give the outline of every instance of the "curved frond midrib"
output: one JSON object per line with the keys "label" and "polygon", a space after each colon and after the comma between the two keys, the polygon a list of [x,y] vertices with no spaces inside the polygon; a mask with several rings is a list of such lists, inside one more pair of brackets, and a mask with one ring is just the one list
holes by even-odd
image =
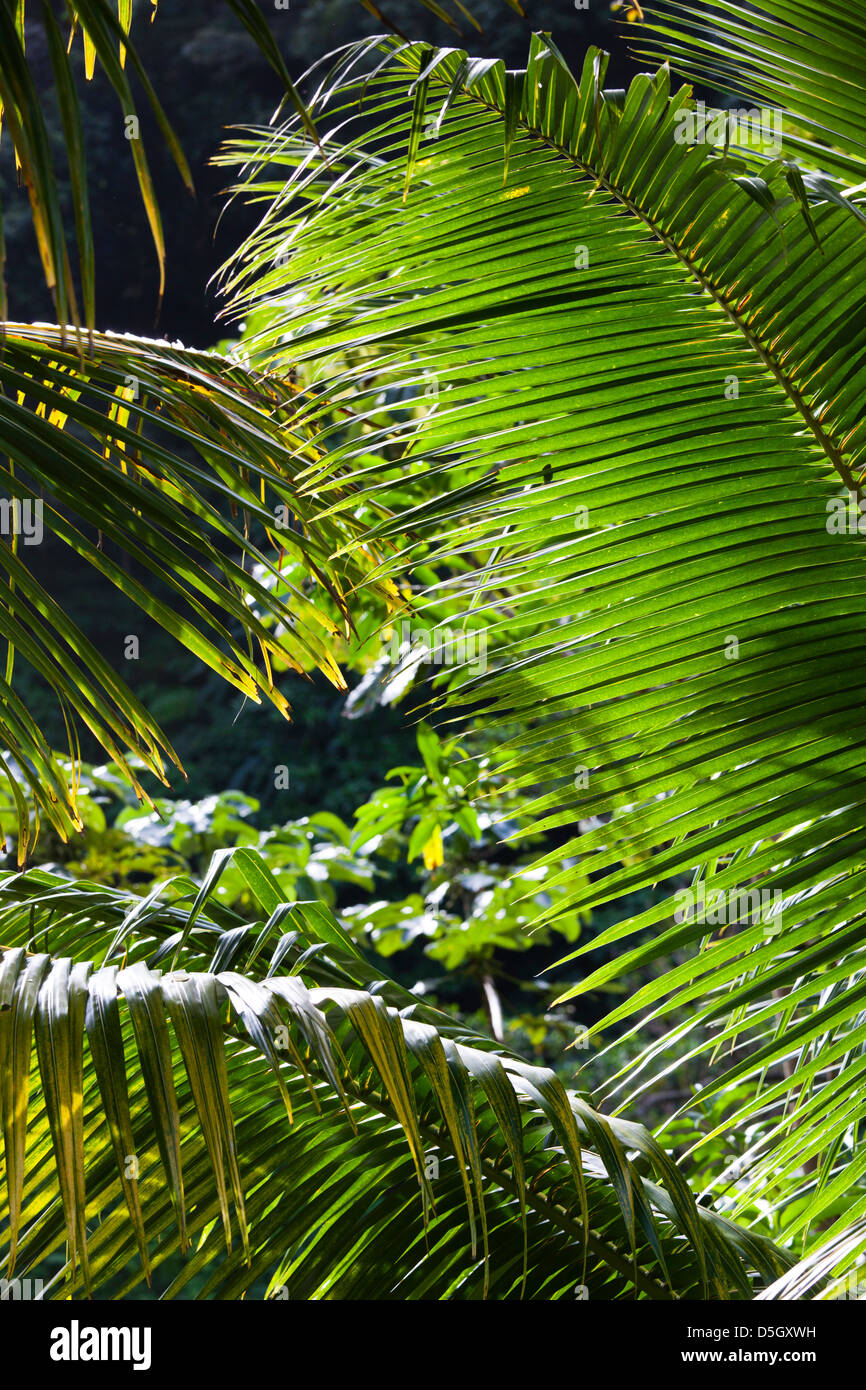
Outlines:
{"label": "curved frond midrib", "polygon": [[[769,371],[799,414],[848,490],[860,498],[864,493],[845,460],[841,442],[836,440],[825,430],[805,399],[794,378],[787,374],[769,345],[760,341],[739,312],[733,300],[703,274],[685,247],[677,244],[643,208],[607,177],[603,170],[578,158],[574,153],[551,137],[543,134],[519,116],[516,125],[527,136],[541,146],[552,150],[607,192],[643,223],[700,285],[703,290],[721,309]],[[491,103],[485,101],[471,90],[463,93],[490,113],[501,117],[501,112]]]}
{"label": "curved frond midrib", "polygon": [[[581,1224],[562,1206],[539,1191],[539,1178],[527,1175],[525,1190],[526,1205],[557,1226],[564,1234],[585,1246],[588,1255],[595,1256],[609,1266],[642,1293],[655,1300],[666,1300],[672,1296],[660,1284],[647,1275],[600,1236],[591,1230],[585,1232]],[[355,1099],[397,1124],[400,1120],[375,1087],[361,1084],[349,1078],[343,1083]],[[518,1200],[520,1196],[518,1186],[501,1164],[482,1155],[478,1164],[488,1180]],[[429,1122],[419,1117],[419,1131],[437,1144],[447,1144],[447,1136]]]}

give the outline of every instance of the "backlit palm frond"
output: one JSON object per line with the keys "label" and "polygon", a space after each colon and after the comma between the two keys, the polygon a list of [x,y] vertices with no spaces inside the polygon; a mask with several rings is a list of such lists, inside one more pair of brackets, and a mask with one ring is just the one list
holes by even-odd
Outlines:
{"label": "backlit palm frond", "polygon": [[780,110],[785,150],[813,169],[824,170],[853,185],[862,186],[866,178],[866,93],[862,79],[866,58],[866,6],[862,0],[846,0],[845,4],[820,4],[807,0],[762,0],[746,5],[720,0],[699,0],[695,3],[662,2],[643,8],[644,25],[631,30],[640,55],[668,58],[676,71],[732,96]]}
{"label": "backlit palm frond", "polygon": [[65,835],[80,827],[74,789],[15,690],[14,663],[28,662],[54,691],[66,716],[73,762],[77,751],[76,719],[82,721],[138,786],[127,749],[165,782],[164,759],[178,760],[162,732],[100,647],[65,613],[62,595],[48,593],[38,575],[38,545],[48,535],[92,567],[97,582],[111,585],[250,700],[269,699],[286,715],[289,707],[270,670],[275,653],[299,671],[316,665],[341,689],[345,683],[329,649],[338,624],[303,591],[266,582],[280,562],[274,548],[301,565],[348,624],[348,594],[376,561],[374,552],[336,563],[329,557],[360,529],[349,508],[338,522],[310,523],[315,503],[300,476],[319,456],[297,415],[296,390],[288,374],[270,378],[215,355],[145,340],[100,334],[80,341],[56,328],[7,324],[0,368],[0,481],[10,496],[2,505],[0,632],[7,646],[0,739],[14,758],[4,766],[16,789],[22,828],[19,849],[22,863],[28,851],[28,799]]}
{"label": "backlit palm frond", "polygon": [[810,1254],[787,1270],[779,1279],[756,1295],[756,1299],[764,1301],[817,1299],[822,1300],[861,1300],[866,1298],[863,1257],[866,1250],[866,1223],[861,1219],[830,1239],[822,1242]]}
{"label": "backlit palm frond", "polygon": [[[327,162],[292,128],[240,141],[226,158],[246,165],[238,187],[262,188],[272,205],[228,271],[238,313],[262,310],[252,348],[267,363],[290,341],[300,363],[320,364],[343,343],[355,353],[336,382],[371,423],[364,442],[340,440],[312,399],[308,415],[371,498],[388,488],[401,467],[424,463],[436,494],[408,515],[441,560],[472,555],[486,608],[498,600],[486,673],[463,676],[451,698],[473,697],[536,818],[533,829],[571,833],[546,862],[573,912],[664,883],[662,901],[592,942],[620,953],[562,995],[564,1000],[685,950],[686,961],[622,1002],[606,1022],[685,1009],[697,1053],[740,1048],[710,1088],[755,1082],[736,1119],[768,1118],[754,1178],[771,1200],[778,1175],[800,1173],[805,1196],[788,1231],[802,1236],[862,1172],[863,969],[863,654],[866,589],[860,515],[866,375],[862,207],[832,201],[794,165],[769,167],[763,180],[704,142],[682,139],[689,92],[670,96],[667,70],[637,77],[626,93],[603,91],[605,56],[592,51],[578,80],[543,36],[522,73],[461,54],[388,46],[391,62],[366,84],[365,114],[380,124],[354,141],[322,135]],[[378,393],[435,378],[434,407],[395,426],[377,421]],[[334,101],[352,104],[351,54],[333,76]],[[295,295],[289,300],[268,269],[283,246]],[[390,470],[373,457],[383,439],[403,441],[403,459]],[[651,1048],[637,1084],[662,1063],[668,1038]],[[404,535],[408,514],[385,522],[378,534]],[[734,917],[705,910],[710,890]],[[673,890],[692,881],[689,909]],[[410,566],[411,546],[393,563]]]}
{"label": "backlit palm frond", "polygon": [[[585,1094],[567,1091],[551,1071],[523,1063],[374,974],[320,903],[287,903],[259,855],[246,849],[216,858],[194,903],[160,901],[167,885],[147,899],[38,872],[5,876],[0,891],[0,1066],[6,1175],[0,1202],[0,1228],[8,1233],[3,1275],[32,1278],[57,1251],[68,1253],[45,1293],[60,1298],[112,1284],[121,1297],[148,1275],[164,1282],[163,1266],[182,1249],[188,1253],[167,1294],[181,1297],[198,1274],[207,1276],[198,1296],[236,1297],[268,1278],[272,1296],[292,1298],[666,1298],[678,1296],[743,1296],[781,1274],[788,1261],[771,1247],[697,1204],[676,1167],[642,1127],[603,1117]],[[218,876],[231,857],[262,909],[260,919],[243,923],[218,905]]]}
{"label": "backlit palm frond", "polygon": [[[77,43],[82,42],[85,77],[90,81],[98,67],[110,83],[119,105],[118,125],[127,139],[157,257],[160,301],[165,283],[165,248],[161,216],[140,131],[140,121],[130,77],[138,84],[188,191],[194,192],[189,166],[131,36],[133,12],[131,0],[67,0],[60,16],[46,0],[0,0],[0,125],[8,131],[15,153],[16,166],[29,196],[31,217],[47,286],[53,295],[57,320],[95,327],[95,263],[85,141],[76,78]],[[65,225],[56,170],[52,161],[45,89],[29,67],[26,43],[27,25],[36,22],[43,27],[61,124],[74,216],[74,231]],[[224,0],[285,87],[286,98],[313,140],[317,136],[313,118],[292,80],[280,44],[254,0]],[[480,28],[469,6],[457,0],[418,0],[418,4],[459,32],[461,20]],[[0,208],[0,320],[7,318],[5,256]],[[358,0],[388,28],[389,16],[370,0]],[[515,12],[524,14],[519,0],[501,0]]]}
{"label": "backlit palm frond", "polygon": [[[0,7],[0,120],[11,139],[20,176],[28,191],[32,219],[45,279],[53,295],[58,322],[82,322],[93,329],[95,309],[95,267],[84,136],[69,44],[52,7],[48,3],[27,4],[22,0],[2,0]],[[115,92],[120,108],[119,122],[128,142],[159,263],[161,298],[164,281],[165,252],[161,218],[139,128],[139,119],[126,65],[135,73],[187,188],[193,190],[189,167],[130,38],[131,4],[101,0],[83,0],[65,7],[69,28],[83,38],[85,75],[91,79],[98,62]],[[35,15],[43,26],[60,115],[73,205],[77,248],[76,277],[60,202],[56,172],[52,162],[44,91],[38,85],[26,59],[26,27]],[[0,319],[7,319],[3,242],[0,236]],[[83,303],[77,303],[76,278]]]}

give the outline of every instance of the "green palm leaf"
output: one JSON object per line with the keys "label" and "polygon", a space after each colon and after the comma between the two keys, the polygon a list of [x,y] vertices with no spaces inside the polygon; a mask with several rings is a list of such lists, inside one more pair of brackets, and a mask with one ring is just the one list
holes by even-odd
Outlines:
{"label": "green palm leaf", "polygon": [[757,1295],[756,1299],[765,1301],[819,1299],[854,1299],[859,1301],[863,1296],[862,1257],[866,1240],[866,1228],[862,1219],[829,1240],[821,1242],[809,1255],[786,1271],[778,1280]]}
{"label": "green palm leaf", "polygon": [[[189,166],[130,35],[132,12],[131,0],[66,0],[64,17],[69,26],[68,41],[48,1],[2,0],[0,7],[0,121],[10,133],[17,165],[29,195],[31,216],[47,285],[53,295],[58,322],[95,327],[95,267],[84,141],[71,52],[76,35],[83,43],[85,77],[90,81],[98,65],[110,83],[118,101],[158,261],[160,302],[165,282],[165,249],[161,217],[139,127],[139,118],[127,69],[131,69],[142,89],[161,134],[188,190],[194,192]],[[43,97],[28,64],[25,46],[26,22],[35,13],[44,30],[61,118],[74,212],[78,277],[83,304],[79,307],[72,259],[53,166]],[[253,0],[225,0],[285,87],[286,97],[312,138],[317,138],[313,119],[291,78],[279,45]],[[460,33],[460,19],[480,27],[462,0],[418,0],[419,4]],[[0,320],[6,319],[5,256],[0,209]],[[360,2],[388,28],[388,18],[369,0]],[[519,0],[503,0],[514,12],[524,14]]]}
{"label": "green palm leaf", "polygon": [[852,184],[862,185],[866,176],[866,93],[862,82],[866,56],[866,6],[859,0],[837,7],[801,0],[793,4],[767,0],[745,6],[721,0],[685,4],[664,2],[646,9],[637,47],[642,55],[668,58],[678,73],[706,82],[725,93],[782,111],[784,148],[810,168],[824,170]]}
{"label": "green palm leaf", "polygon": [[[355,140],[323,134],[326,164],[294,128],[238,139],[223,159],[244,166],[236,187],[271,198],[269,211],[226,272],[237,313],[262,310],[250,349],[268,364],[288,337],[300,363],[314,365],[347,344],[355,355],[334,383],[370,423],[362,445],[329,432],[323,404],[309,403],[330,453],[372,497],[386,495],[396,473],[370,456],[402,444],[401,468],[422,462],[435,485],[433,498],[370,533],[399,539],[410,523],[440,563],[471,560],[487,607],[497,602],[501,616],[488,627],[490,670],[451,678],[451,701],[472,698],[540,829],[572,832],[543,863],[568,892],[565,911],[585,910],[663,882],[669,891],[643,915],[614,927],[592,945],[638,942],[563,994],[564,1000],[683,950],[689,959],[613,1010],[608,1025],[646,1009],[694,1008],[695,1055],[738,1044],[743,1051],[711,1087],[756,1083],[735,1119],[770,1118],[753,1176],[764,1191],[807,1166],[806,1195],[788,1234],[801,1236],[861,1173],[863,799],[860,781],[864,581],[857,501],[863,453],[864,301],[860,207],[828,200],[807,174],[779,164],[759,179],[732,156],[676,139],[688,91],[670,98],[667,71],[638,77],[626,93],[603,91],[604,55],[591,51],[578,81],[545,36],[520,75],[464,55],[385,45],[393,60],[369,81],[365,110],[380,126]],[[782,920],[760,907],[719,940],[702,915],[673,919],[684,874],[697,892],[776,894]],[[373,392],[416,389],[433,372],[439,404],[398,424],[377,425]],[[352,104],[355,54],[345,55],[319,97]],[[284,247],[295,294],[289,302],[271,265]],[[650,1079],[671,1038],[651,1047],[635,1076]],[[403,538],[388,572],[407,573],[417,550]],[[466,593],[465,573],[428,596]]]}
{"label": "green palm leaf", "polygon": [[[291,904],[244,929],[215,900],[187,934],[182,902],[166,907],[34,870],[4,878],[0,895],[0,1060],[18,1073],[29,1064],[34,977],[39,1089],[3,1119],[7,1169],[0,1219],[13,1232],[6,1272],[31,1270],[66,1241],[68,1256],[49,1290],[60,1298],[118,1276],[128,1290],[192,1239],[196,1247],[168,1291],[179,1295],[201,1270],[209,1275],[200,1296],[236,1297],[266,1275],[291,1298],[574,1297],[586,1285],[593,1296],[665,1298],[710,1286],[716,1296],[748,1296],[754,1276],[765,1282],[785,1269],[784,1257],[696,1203],[675,1167],[641,1127],[605,1118],[543,1068],[527,1066],[376,975],[358,956],[332,946],[341,931],[335,921],[319,935],[320,905]],[[179,970],[158,969],[181,935],[188,937]],[[99,948],[99,969],[64,955],[77,942],[76,955]],[[279,897],[278,886],[260,860],[257,875]],[[34,932],[48,953],[27,957]],[[143,1261],[124,1274],[137,1247]],[[122,970],[109,961],[122,947]],[[286,1108],[269,1104],[281,1090]]]}
{"label": "green palm leaf", "polygon": [[[12,654],[31,664],[56,692],[70,727],[70,757],[76,761],[75,715],[83,721],[144,795],[126,750],[165,783],[164,759],[178,760],[164,735],[129,687],[39,581],[26,561],[29,546],[46,529],[248,699],[269,698],[285,715],[290,708],[271,671],[275,654],[299,672],[317,665],[340,688],[345,684],[328,647],[339,626],[331,616],[278,580],[281,557],[287,554],[319,582],[346,623],[348,594],[377,558],[372,552],[334,563],[330,556],[361,528],[349,509],[338,521],[310,525],[316,504],[301,477],[320,455],[297,413],[294,388],[287,376],[268,378],[218,356],[140,339],[94,334],[86,348],[65,340],[59,329],[8,324],[0,375],[5,391],[0,400],[0,479],[15,501],[6,503],[0,565],[8,581],[0,607],[0,631],[8,646],[0,735],[13,760],[6,763],[7,776],[20,783],[21,861],[28,852],[27,796],[64,836],[80,826],[73,785],[14,690]],[[39,507],[39,534],[18,534],[30,507]],[[164,586],[155,594],[147,576]]]}

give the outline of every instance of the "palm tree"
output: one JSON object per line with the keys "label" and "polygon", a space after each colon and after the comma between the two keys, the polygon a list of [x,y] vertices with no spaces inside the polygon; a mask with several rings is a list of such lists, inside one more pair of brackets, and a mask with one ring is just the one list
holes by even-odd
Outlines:
{"label": "palm tree", "polygon": [[[243,362],[75,329],[7,325],[0,413],[12,497],[44,488],[56,532],[148,611],[153,600],[69,519],[72,513],[157,573],[170,566],[179,609],[153,604],[154,617],[248,694],[277,698],[268,661],[278,645],[339,677],[327,645],[280,594],[271,544],[293,544],[347,622],[360,585],[395,606],[419,557],[440,576],[429,593],[490,612],[488,670],[452,672],[442,698],[489,731],[540,830],[568,829],[573,839],[547,858],[571,911],[662,882],[670,892],[592,945],[636,940],[562,998],[658,960],[671,965],[604,1020],[683,1018],[608,1086],[611,1111],[380,979],[321,905],[289,903],[254,853],[233,853],[261,912],[244,922],[218,904],[222,854],[182,908],[30,870],[3,882],[0,1052],[10,1276],[66,1248],[54,1290],[128,1289],[176,1251],[194,1247],[170,1293],[207,1269],[204,1296],[237,1297],[264,1274],[287,1297],[725,1297],[819,1288],[864,1249],[860,1077],[863,1065],[858,758],[863,588],[857,531],[863,371],[862,63],[866,8],[830,18],[763,0],[759,7],[676,5],[647,20],[645,45],[687,73],[782,114],[781,149],[729,122],[715,144],[685,85],[672,96],[668,63],[619,92],[604,90],[605,55],[592,50],[575,76],[548,35],[534,37],[525,71],[390,39],[340,54],[306,105],[282,126],[241,134],[220,157],[265,212],[224,272],[232,313],[249,321]],[[125,745],[158,772],[166,745],[157,728],[8,548],[7,638],[117,757]],[[744,1182],[719,1172],[701,1205],[663,1143],[619,1113],[664,1074],[669,1047],[691,1037],[693,1055],[732,1052],[706,1093],[752,1084],[725,1122],[755,1125]],[[64,834],[76,826],[74,792],[13,692],[9,657],[2,733],[34,801]],[[756,1190],[783,1213],[784,1251],[736,1219]],[[5,47],[1,89],[17,149],[30,90]],[[415,394],[433,373],[434,406],[382,415],[382,392]],[[44,256],[62,307],[73,308],[65,251]],[[117,24],[92,0],[80,22],[117,40]],[[336,356],[325,385],[295,391],[290,365],[305,382]],[[786,1274],[796,1241],[811,1251],[808,1269]],[[282,503],[299,523],[277,536],[273,507]],[[851,1192],[850,1214],[823,1220],[839,1192]],[[393,505],[420,472],[416,505]],[[334,410],[351,391],[354,429]],[[26,180],[46,177],[35,146]],[[761,41],[777,39],[785,70]]]}

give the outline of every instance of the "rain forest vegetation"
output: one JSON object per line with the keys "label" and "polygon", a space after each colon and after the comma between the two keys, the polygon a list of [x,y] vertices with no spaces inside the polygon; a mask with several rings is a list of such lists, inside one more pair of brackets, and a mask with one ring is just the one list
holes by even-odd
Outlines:
{"label": "rain forest vegetation", "polygon": [[[0,107],[20,186],[1,178],[0,301],[1,824],[7,856],[0,875],[0,1272],[5,1296],[136,1298],[713,1300],[859,1297],[866,1246],[866,880],[862,759],[866,572],[860,534],[866,380],[866,3],[664,1],[603,20],[625,87],[608,82],[609,57],[579,19],[533,33],[518,0],[404,4],[399,34],[376,33],[363,12],[337,49],[323,41],[304,76],[287,57],[286,13],[228,0],[238,50],[267,65],[281,105],[222,132],[214,159],[233,233],[215,284],[220,318],[201,346],[109,328],[98,293],[104,208],[89,174],[90,91],[106,102],[147,222],[162,312],[171,313],[170,257],[152,160],[169,160],[189,188],[194,174],[164,106],[157,61],[164,14],[124,0],[0,1]],[[13,275],[25,227],[53,315],[25,314]],[[339,749],[311,798],[305,749]],[[209,762],[210,788],[184,787],[186,749]],[[214,690],[227,691],[203,749],[194,742]],[[502,43],[523,43],[520,67],[493,51]],[[78,584],[105,606],[79,612]]]}

